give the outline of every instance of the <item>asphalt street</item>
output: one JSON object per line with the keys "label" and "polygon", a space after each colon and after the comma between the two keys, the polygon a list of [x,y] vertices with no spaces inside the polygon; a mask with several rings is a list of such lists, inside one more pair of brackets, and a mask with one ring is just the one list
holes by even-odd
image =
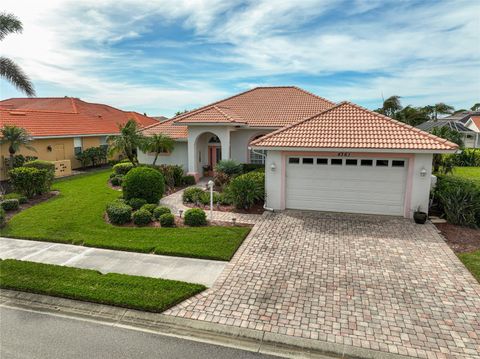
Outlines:
{"label": "asphalt street", "polygon": [[104,359],[111,358],[160,358],[164,359],[175,358],[202,358],[261,359],[274,357],[252,352],[193,341],[125,328],[111,326],[99,323],[42,313],[4,307],[0,307],[0,357],[4,359],[17,358],[47,358],[51,359],[60,358],[81,358],[89,359],[100,358]]}

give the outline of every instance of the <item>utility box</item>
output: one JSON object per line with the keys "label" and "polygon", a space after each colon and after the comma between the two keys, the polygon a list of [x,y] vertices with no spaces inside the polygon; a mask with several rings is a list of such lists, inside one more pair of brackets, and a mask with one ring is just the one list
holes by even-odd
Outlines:
{"label": "utility box", "polygon": [[61,160],[57,161],[54,161],[55,167],[55,178],[63,177],[72,175],[71,161],[69,160]]}

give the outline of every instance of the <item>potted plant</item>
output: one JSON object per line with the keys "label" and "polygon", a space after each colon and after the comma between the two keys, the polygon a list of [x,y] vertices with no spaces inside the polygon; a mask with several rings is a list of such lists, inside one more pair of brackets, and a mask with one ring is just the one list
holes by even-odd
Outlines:
{"label": "potted plant", "polygon": [[415,223],[420,224],[424,224],[426,221],[428,217],[428,215],[426,212],[422,212],[420,209],[420,207],[418,207],[413,216]]}

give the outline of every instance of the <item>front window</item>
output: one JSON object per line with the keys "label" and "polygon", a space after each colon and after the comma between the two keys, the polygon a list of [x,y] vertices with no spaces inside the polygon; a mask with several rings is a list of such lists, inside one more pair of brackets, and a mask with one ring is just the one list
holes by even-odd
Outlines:
{"label": "front window", "polygon": [[[253,164],[265,164],[265,160],[267,152],[266,150],[251,149],[249,152],[250,159],[250,163]],[[262,137],[265,135],[259,135],[252,139],[251,142],[252,142],[257,139]]]}
{"label": "front window", "polygon": [[82,138],[78,137],[75,137],[74,140],[74,154],[77,155],[81,153],[82,151],[82,145],[83,143]]}

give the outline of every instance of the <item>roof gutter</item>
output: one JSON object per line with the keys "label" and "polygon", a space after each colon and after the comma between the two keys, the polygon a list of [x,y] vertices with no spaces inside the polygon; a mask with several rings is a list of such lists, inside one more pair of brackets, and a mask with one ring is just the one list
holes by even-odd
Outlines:
{"label": "roof gutter", "polygon": [[360,148],[322,148],[288,147],[279,147],[261,146],[253,145],[251,146],[259,150],[282,151],[291,151],[314,152],[353,152],[376,153],[422,153],[426,154],[445,153],[457,153],[458,148],[454,149],[436,150],[402,149],[390,149],[374,148],[370,149]]}

